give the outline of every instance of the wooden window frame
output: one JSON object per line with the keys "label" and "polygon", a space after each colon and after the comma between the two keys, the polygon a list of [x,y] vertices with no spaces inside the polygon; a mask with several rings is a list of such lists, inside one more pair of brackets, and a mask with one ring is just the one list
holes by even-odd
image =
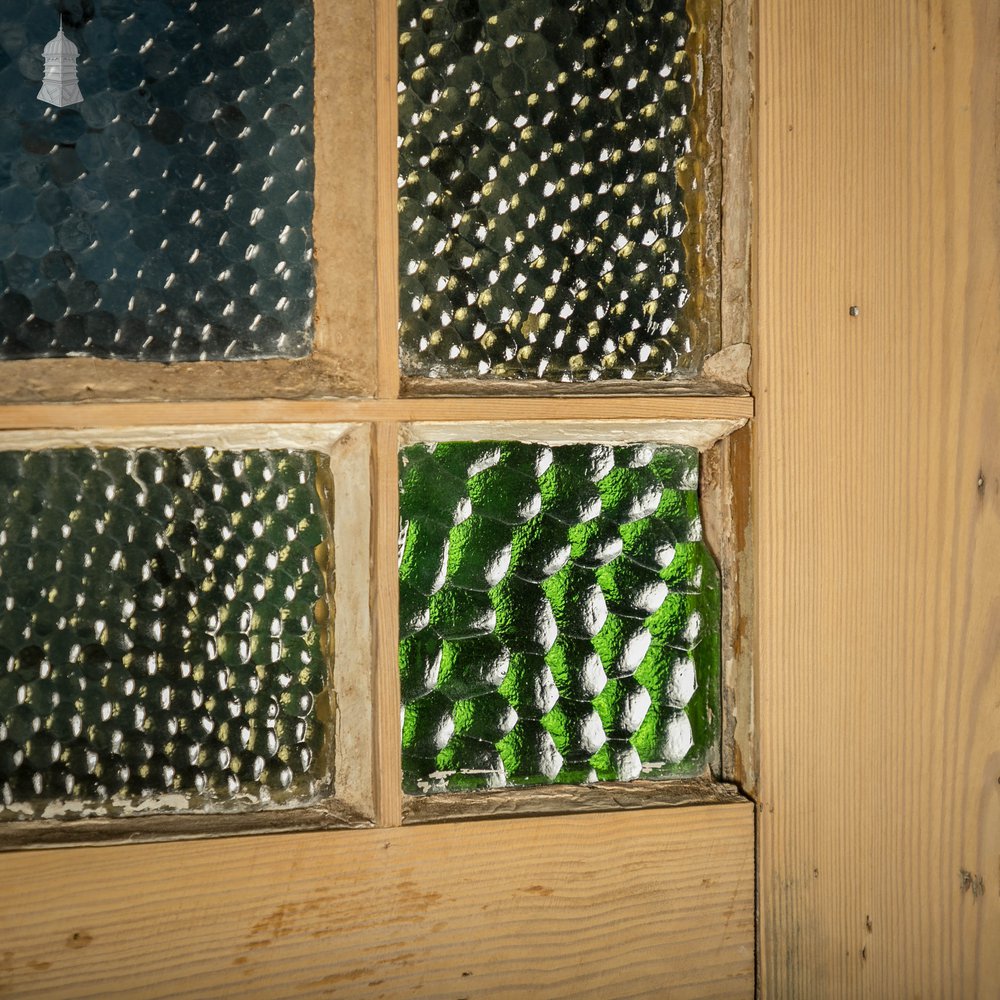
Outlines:
{"label": "wooden window frame", "polygon": [[[351,0],[344,4],[316,4],[316,353],[303,361],[179,365],[81,360],[4,362],[0,367],[0,431],[26,431],[42,442],[74,430],[92,438],[130,428],[138,441],[153,428],[265,428],[271,442],[293,427],[350,424],[365,443],[371,503],[353,522],[368,529],[368,554],[357,558],[361,604],[366,599],[371,640],[360,643],[359,691],[369,691],[367,784],[352,816],[311,817],[304,833],[290,810],[274,810],[226,827],[235,817],[164,817],[101,821],[102,833],[0,840],[0,873],[11,890],[0,965],[15,988],[69,992],[79,982],[154,994],[247,988],[296,993],[411,990],[462,995],[541,988],[552,997],[658,992],[666,979],[681,990],[746,997],[754,983],[754,893],[756,754],[752,671],[752,547],[749,486],[754,402],[749,390],[752,35],[750,0],[717,0],[722,18],[722,191],[719,276],[720,348],[693,383],[645,382],[619,386],[481,385],[403,382],[399,371],[396,183],[396,12],[393,0]],[[637,440],[695,432],[702,451],[700,493],[705,534],[723,573],[722,737],[718,775],[706,782],[679,780],[485,792],[471,806],[460,793],[413,801],[402,793],[398,664],[398,449],[402,439],[428,425],[480,423],[488,406],[491,425],[511,437],[550,437],[583,421]],[[593,926],[607,945],[601,919],[615,919],[615,953],[581,951],[576,930]],[[110,840],[187,840],[197,843],[123,844],[96,852],[8,850]],[[183,959],[184,984],[177,985],[175,963],[159,966],[147,947],[152,935]],[[228,834],[289,832],[281,837],[230,839]],[[529,817],[551,811],[604,814]],[[371,913],[395,915],[376,928]],[[370,827],[322,831],[322,825]]]}
{"label": "wooden window frame", "polygon": [[168,448],[209,447],[239,450],[259,448],[314,450],[329,457],[334,493],[327,515],[332,525],[333,561],[331,603],[336,610],[333,625],[333,663],[328,688],[335,721],[326,752],[334,768],[334,793],[307,805],[208,811],[151,812],[139,805],[112,817],[79,818],[69,815],[48,819],[23,819],[0,822],[0,850],[27,847],[217,836],[305,829],[367,826],[372,820],[371,691],[371,621],[369,597],[371,429],[366,425],[308,423],[279,425],[242,423],[226,425],[156,426],[117,426],[69,430],[28,430],[0,432],[0,450],[33,450],[45,448]]}
{"label": "wooden window frame", "polygon": [[[720,217],[707,227],[718,232],[718,318],[722,345],[697,380],[581,385],[401,379],[398,341],[397,102],[397,7],[389,0],[354,0],[335,20],[328,5],[316,4],[316,151],[317,348],[310,359],[170,365],[86,359],[4,362],[11,376],[0,391],[0,430],[31,432],[37,442],[56,440],[52,432],[88,429],[90,441],[131,428],[174,427],[179,440],[191,428],[258,428],[263,441],[293,440],[305,426],[355,425],[371,444],[371,523],[353,537],[371,534],[370,667],[338,665],[371,694],[372,742],[357,750],[373,767],[369,783],[349,782],[344,810],[272,810],[245,816],[174,816],[73,825],[73,838],[215,834],[308,826],[395,825],[468,816],[582,811],[721,801],[754,789],[755,760],[750,652],[749,422],[754,412],[749,388],[750,24],[747,4],[717,1],[721,27],[721,105],[717,130],[723,144]],[[722,742],[718,767],[706,778],[504,790],[425,797],[402,795],[400,760],[396,543],[398,534],[397,457],[400,440],[456,425],[474,434],[550,440],[586,426],[586,436],[695,444],[703,451],[701,497],[707,540],[723,572]],[[0,844],[62,841],[57,824],[24,823],[17,837],[0,831]],[[491,421],[481,420],[487,397]]]}
{"label": "wooden window frame", "polygon": [[314,3],[315,107],[313,115],[315,160],[313,238],[316,281],[312,351],[301,359],[187,362],[170,364],[77,357],[0,361],[0,404],[51,402],[82,403],[143,399],[175,402],[241,399],[297,399],[371,395],[375,382],[375,345],[369,333],[375,322],[375,276],[369,252],[375,238],[375,200],[357,193],[374,191],[375,167],[375,81],[371,69],[373,24],[369,6],[357,0],[349,4]]}

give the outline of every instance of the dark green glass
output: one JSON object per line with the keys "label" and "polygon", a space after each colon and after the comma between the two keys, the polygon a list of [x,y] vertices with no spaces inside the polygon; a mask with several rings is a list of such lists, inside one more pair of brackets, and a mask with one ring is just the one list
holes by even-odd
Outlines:
{"label": "dark green glass", "polygon": [[506,442],[412,445],[400,455],[401,560],[400,565],[404,788],[412,792],[701,774],[716,758],[718,741],[721,595],[716,563],[701,538],[697,450],[684,447],[577,445],[553,447]]}
{"label": "dark green glass", "polygon": [[[332,482],[327,458],[313,452],[77,448],[0,452],[0,753],[0,818],[120,813],[141,805],[144,810],[254,808],[277,803],[302,803],[331,792],[330,605]],[[413,692],[433,691],[440,651],[433,648],[412,656]]]}

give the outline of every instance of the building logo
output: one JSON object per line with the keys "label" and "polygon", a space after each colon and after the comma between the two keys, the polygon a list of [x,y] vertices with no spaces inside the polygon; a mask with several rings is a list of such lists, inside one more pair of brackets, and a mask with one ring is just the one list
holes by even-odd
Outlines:
{"label": "building logo", "polygon": [[78,47],[64,35],[62,25],[62,15],[60,14],[59,33],[44,47],[44,57],[45,63],[43,84],[37,96],[39,100],[60,108],[79,103],[84,100],[78,84],[77,69]]}

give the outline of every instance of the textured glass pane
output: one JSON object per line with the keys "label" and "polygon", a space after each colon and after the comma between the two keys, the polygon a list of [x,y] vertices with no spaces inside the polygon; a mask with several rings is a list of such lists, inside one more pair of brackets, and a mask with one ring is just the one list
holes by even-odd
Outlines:
{"label": "textured glass pane", "polygon": [[402,366],[407,373],[430,376],[536,377],[564,381],[663,377],[696,373],[707,347],[705,294],[702,217],[707,213],[702,95],[695,91],[707,77],[700,53],[708,27],[698,13],[703,3],[589,0],[558,4],[528,0],[399,0],[399,197]]}
{"label": "textured glass pane", "polygon": [[78,449],[0,453],[0,680],[0,817],[119,811],[125,808],[235,808],[307,800],[329,790],[332,717],[328,685],[329,617],[328,599],[330,474],[327,460],[315,453],[284,451],[217,451],[207,449]]}
{"label": "textured glass pane", "polygon": [[553,447],[507,442],[414,445],[401,453],[400,658],[404,787],[411,792],[556,782],[571,783],[699,773],[709,761],[717,736],[720,609],[719,577],[712,556],[701,539],[697,450],[683,447],[580,445]]}
{"label": "textured glass pane", "polygon": [[112,0],[60,1],[66,37],[76,45],[83,103],[58,109],[37,99],[43,72],[42,48],[58,31],[56,3],[0,0],[0,359],[81,355],[162,361],[302,356],[311,348],[314,287],[311,228],[313,189],[313,20],[310,0]]}

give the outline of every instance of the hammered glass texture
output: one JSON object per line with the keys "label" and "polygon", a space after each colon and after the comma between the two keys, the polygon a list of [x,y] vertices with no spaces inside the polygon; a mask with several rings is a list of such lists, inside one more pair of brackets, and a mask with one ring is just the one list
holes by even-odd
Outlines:
{"label": "hammered glass texture", "polygon": [[0,817],[115,813],[131,807],[204,809],[245,808],[312,799],[331,787],[327,747],[332,734],[328,688],[329,465],[313,452],[144,449],[0,451],[0,716]]}
{"label": "hammered glass texture", "polygon": [[[314,289],[311,225],[313,201],[313,14],[310,0],[62,0],[58,3],[0,0],[0,359],[82,356],[160,361],[223,360],[304,356],[311,348]],[[66,35],[78,48],[82,104],[59,109],[36,100],[43,69],[42,48],[56,33],[60,8]]]}
{"label": "hammered glass texture", "polygon": [[542,378],[563,381],[660,377],[697,372],[703,346],[683,310],[691,289],[683,236],[688,218],[682,181],[692,152],[693,61],[687,49],[691,27],[684,0],[580,0],[559,4],[536,0],[399,0],[399,182],[401,357],[406,373],[436,377],[486,376]]}
{"label": "hammered glass texture", "polygon": [[401,452],[400,655],[404,789],[419,792],[547,783],[576,783],[702,773],[718,739],[720,636],[720,584],[713,558],[702,540],[698,500],[698,452],[686,447],[579,445],[548,447],[510,442],[414,445]]}

